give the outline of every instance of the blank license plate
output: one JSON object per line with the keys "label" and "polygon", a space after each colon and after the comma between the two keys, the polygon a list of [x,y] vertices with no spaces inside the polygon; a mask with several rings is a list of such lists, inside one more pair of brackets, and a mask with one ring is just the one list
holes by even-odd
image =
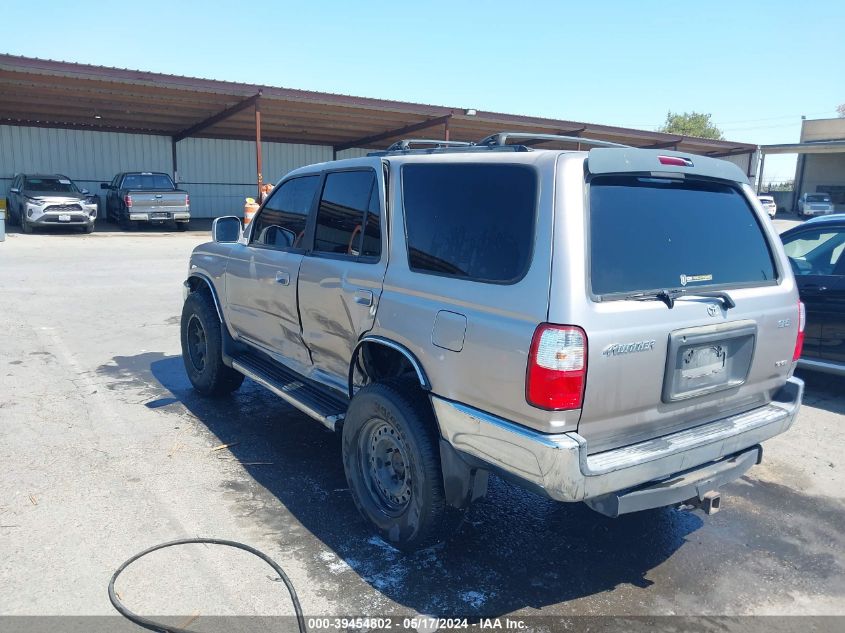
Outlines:
{"label": "blank license plate", "polygon": [[715,377],[725,371],[726,357],[727,356],[726,349],[720,345],[710,345],[689,349],[684,351],[681,371],[682,378],[688,380],[709,377]]}
{"label": "blank license plate", "polygon": [[72,217],[68,214],[60,214],[57,219],[61,222],[70,222]]}

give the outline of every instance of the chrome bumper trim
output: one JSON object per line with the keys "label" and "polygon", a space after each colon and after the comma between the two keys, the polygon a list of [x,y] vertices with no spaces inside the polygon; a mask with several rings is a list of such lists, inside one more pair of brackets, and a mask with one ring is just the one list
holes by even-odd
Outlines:
{"label": "chrome bumper trim", "polygon": [[739,452],[787,430],[793,423],[799,410],[804,388],[802,380],[792,377],[769,405],[676,433],[605,452],[588,455],[586,439],[574,432],[551,435],[542,434],[470,407],[435,396],[431,398],[442,435],[454,448],[543,489],[551,498],[562,501],[578,501],[626,489],[669,476]]}

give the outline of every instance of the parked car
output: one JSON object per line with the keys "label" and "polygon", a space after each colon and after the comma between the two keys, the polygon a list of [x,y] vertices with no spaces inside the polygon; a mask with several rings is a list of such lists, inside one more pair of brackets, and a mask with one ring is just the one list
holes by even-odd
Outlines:
{"label": "parked car", "polygon": [[782,236],[786,253],[793,267],[801,297],[806,307],[807,319],[803,352],[798,367],[845,375],[845,255],[845,213],[821,218],[815,218],[786,232]]}
{"label": "parked car", "polygon": [[182,353],[187,374],[196,391],[212,396],[236,391],[246,375],[330,429],[341,432],[344,469],[355,504],[384,539],[405,550],[424,546],[449,534],[459,510],[485,494],[488,473],[493,471],[560,502],[583,501],[606,516],[683,503],[713,512],[720,506],[718,487],[742,475],[763,457],[759,443],[790,428],[800,407],[804,384],[792,375],[801,347],[803,325],[795,279],[773,225],[766,220],[742,171],[728,161],[614,145],[583,152],[544,150],[505,143],[525,135],[501,134],[471,146],[418,149],[409,141],[388,152],[308,166],[289,173],[274,189],[244,233],[237,217],[216,219],[212,242],[196,247],[191,257],[181,321]]}
{"label": "parked car", "polygon": [[125,172],[117,174],[109,184],[101,183],[101,188],[108,191],[106,202],[107,217],[125,229],[132,229],[141,223],[156,224],[163,224],[167,222],[175,222],[176,230],[183,231],[187,229],[190,218],[190,199],[188,193],[177,188],[168,174],[156,172]]}
{"label": "parked car", "polygon": [[777,205],[772,195],[761,194],[757,196],[761,204],[768,214],[770,218],[774,219],[776,215],[777,209]]}
{"label": "parked car", "polygon": [[70,179],[63,175],[55,174],[16,174],[13,179],[6,202],[7,213],[10,223],[19,225],[24,233],[32,233],[35,228],[53,226],[72,226],[82,228],[84,232],[90,233],[94,231],[98,205],[96,196],[92,196],[87,189],[81,189]]}
{"label": "parked car", "polygon": [[807,217],[818,215],[834,214],[834,206],[828,193],[805,193],[798,199],[798,209],[799,215]]}

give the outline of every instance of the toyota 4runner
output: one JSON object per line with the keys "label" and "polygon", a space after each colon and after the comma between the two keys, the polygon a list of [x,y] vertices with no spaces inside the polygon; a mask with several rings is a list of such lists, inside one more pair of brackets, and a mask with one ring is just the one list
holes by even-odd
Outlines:
{"label": "toyota 4runner", "polygon": [[[294,170],[276,187],[245,231],[236,217],[216,219],[212,241],[196,248],[191,257],[180,329],[184,363],[192,384],[202,394],[219,395],[235,391],[246,375],[330,429],[341,432],[344,469],[355,504],[386,540],[405,550],[424,546],[446,536],[463,508],[485,494],[490,471],[562,502],[582,501],[609,517],[671,504],[717,511],[720,486],[737,478],[762,459],[761,442],[790,428],[798,414],[804,385],[792,374],[802,346],[804,313],[781,242],[742,172],[729,162],[682,153],[630,148],[586,139],[502,133],[478,143],[403,142],[369,157],[329,162]],[[596,146],[588,152],[536,149],[537,142],[580,143]]]}

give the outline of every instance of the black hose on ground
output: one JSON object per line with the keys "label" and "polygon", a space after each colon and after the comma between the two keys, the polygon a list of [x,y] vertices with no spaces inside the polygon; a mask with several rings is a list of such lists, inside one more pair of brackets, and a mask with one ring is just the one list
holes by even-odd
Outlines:
{"label": "black hose on ground", "polygon": [[117,578],[129,565],[148,554],[169,547],[190,544],[203,544],[222,545],[243,550],[256,556],[266,562],[277,573],[289,592],[296,616],[300,633],[307,633],[305,622],[300,603],[293,585],[281,566],[264,553],[247,545],[234,541],[210,538],[191,538],[176,540],[156,545],[136,554],[124,562],[114,573],[108,585],[108,595],[113,606],[121,615],[138,625],[149,630],[165,633],[191,633],[186,629],[169,626],[136,614],[125,607],[117,596],[114,588]]}

